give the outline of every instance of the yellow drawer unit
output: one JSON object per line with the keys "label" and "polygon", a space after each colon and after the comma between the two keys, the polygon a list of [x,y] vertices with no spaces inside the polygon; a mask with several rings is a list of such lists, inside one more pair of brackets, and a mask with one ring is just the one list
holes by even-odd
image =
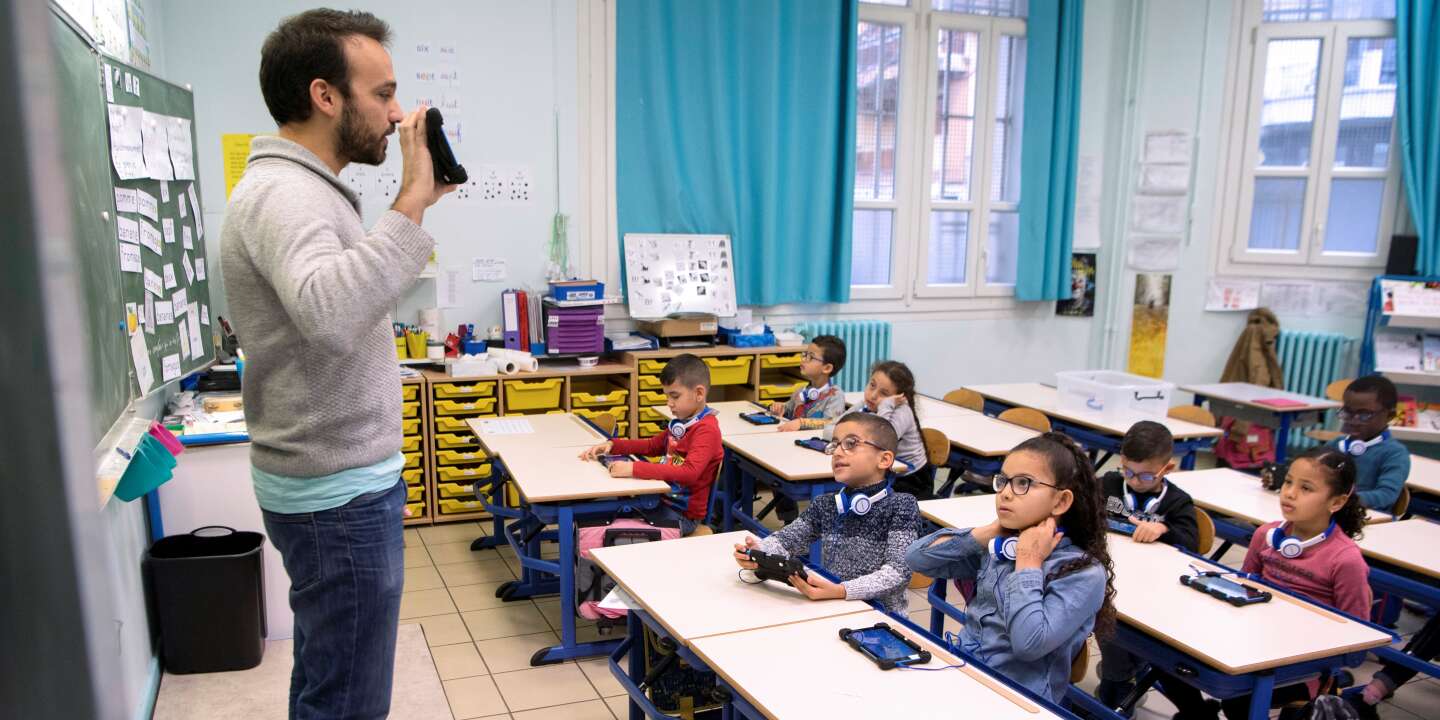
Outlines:
{"label": "yellow drawer unit", "polygon": [[758,398],[763,401],[786,401],[799,389],[807,384],[806,380],[791,381],[774,378],[774,382],[758,385]]}
{"label": "yellow drawer unit", "polygon": [[407,452],[415,452],[420,450],[421,438],[417,435],[411,435],[409,436],[405,436],[402,441],[402,451]]}
{"label": "yellow drawer unit", "polygon": [[637,377],[638,387],[642,390],[651,390],[658,391],[662,390],[663,386],[657,375],[641,375]]}
{"label": "yellow drawer unit", "polygon": [[422,468],[407,469],[402,471],[402,478],[406,485],[414,486],[422,484],[424,479]]}
{"label": "yellow drawer unit", "polygon": [[435,468],[437,481],[450,482],[472,482],[476,480],[489,478],[493,471],[489,462],[480,464],[464,466],[444,466]]}
{"label": "yellow drawer unit", "polygon": [[642,359],[638,361],[638,372],[642,374],[657,374],[663,371],[667,361],[662,359]]}
{"label": "yellow drawer unit", "polygon": [[763,355],[759,356],[760,369],[789,368],[796,368],[800,366],[802,361],[802,353],[789,353],[785,354]]}
{"label": "yellow drawer unit", "polygon": [[438,498],[445,499],[457,499],[465,501],[472,501],[477,499],[474,494],[473,485],[470,483],[437,483],[436,488]]}
{"label": "yellow drawer unit", "polygon": [[710,367],[711,385],[736,385],[749,383],[749,375],[751,363],[753,356],[730,358],[718,358],[710,357],[704,358],[704,362]]}
{"label": "yellow drawer unit", "polygon": [[406,488],[407,494],[407,502],[413,503],[422,500],[424,491],[424,488],[419,486],[409,486]]}
{"label": "yellow drawer unit", "polygon": [[405,401],[414,401],[419,399],[419,390],[420,386],[417,384],[409,384],[405,385],[402,385],[402,399]]}
{"label": "yellow drawer unit", "polygon": [[410,401],[402,403],[402,418],[418,418],[420,411],[420,405],[418,401]]}
{"label": "yellow drawer unit", "polygon": [[650,437],[661,433],[664,426],[660,423],[640,423],[637,427],[637,434],[642,438]]}
{"label": "yellow drawer unit", "polygon": [[459,450],[479,448],[479,444],[473,434],[468,433],[437,433],[435,437],[437,449]]}
{"label": "yellow drawer unit", "polygon": [[422,467],[422,462],[423,454],[417,451],[418,452],[408,452],[404,453],[404,457],[405,461],[404,468],[409,469],[413,469]]}
{"label": "yellow drawer unit", "polygon": [[490,459],[483,450],[437,450],[435,456],[437,465],[462,465],[486,462]]}
{"label": "yellow drawer unit", "polygon": [[572,379],[570,394],[570,407],[575,408],[594,408],[609,407],[626,404],[629,396],[629,390],[602,379]]}
{"label": "yellow drawer unit", "polygon": [[426,507],[424,502],[408,503],[405,507],[411,512],[405,519],[413,519],[423,517],[426,515]]}
{"label": "yellow drawer unit", "polygon": [[621,407],[602,409],[588,409],[578,408],[573,411],[574,414],[587,419],[594,420],[603,416],[611,416],[618,422],[626,421],[628,413],[628,407]]}
{"label": "yellow drawer unit", "polygon": [[666,404],[666,398],[663,392],[655,391],[641,391],[638,395],[639,404],[642,406],[649,406],[662,405]]}
{"label": "yellow drawer unit", "polygon": [[637,421],[644,423],[664,423],[668,421],[667,417],[654,407],[638,407],[637,414]]}
{"label": "yellow drawer unit", "polygon": [[473,399],[449,400],[436,400],[434,404],[435,414],[439,416],[471,416],[481,414],[494,414],[496,407],[496,398],[475,398]]}
{"label": "yellow drawer unit", "polygon": [[432,394],[437,399],[461,399],[494,398],[496,391],[496,381],[471,382],[456,382],[436,383],[432,384]]}
{"label": "yellow drawer unit", "polygon": [[628,433],[629,423],[624,421],[620,421],[616,423],[615,437],[620,438],[624,438],[628,437]]}
{"label": "yellow drawer unit", "polygon": [[528,410],[506,411],[502,416],[516,416],[539,415],[561,415],[566,414],[566,410],[559,408],[552,409]]}
{"label": "yellow drawer unit", "polygon": [[437,502],[438,510],[438,514],[443,515],[450,515],[470,513],[483,511],[485,506],[478,500],[442,499]]}
{"label": "yellow drawer unit", "polygon": [[467,421],[476,417],[497,417],[497,415],[493,414],[462,416],[436,416],[434,426],[438,432],[450,433],[473,434],[473,432]]}
{"label": "yellow drawer unit", "polygon": [[402,421],[402,431],[404,435],[418,435],[420,431],[420,420],[417,416],[417,418],[406,419]]}
{"label": "yellow drawer unit", "polygon": [[532,381],[524,380],[504,380],[504,391],[505,407],[507,411],[547,410],[561,407],[561,392],[565,379],[558,377]]}

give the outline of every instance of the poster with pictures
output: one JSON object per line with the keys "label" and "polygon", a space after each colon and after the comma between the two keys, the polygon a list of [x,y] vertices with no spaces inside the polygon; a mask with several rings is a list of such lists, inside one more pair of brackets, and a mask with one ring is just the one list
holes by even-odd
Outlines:
{"label": "poster with pictures", "polygon": [[1129,355],[1127,368],[1130,373],[1155,378],[1163,377],[1172,276],[1168,274],[1150,273],[1136,274]]}
{"label": "poster with pictures", "polygon": [[731,318],[736,312],[736,301],[733,258],[729,235],[635,234],[624,236],[626,287],[630,314],[637,319],[656,319],[679,313],[701,313]]}
{"label": "poster with pictures", "polygon": [[1096,289],[1096,253],[1076,253],[1072,255],[1071,270],[1071,299],[1057,301],[1056,314],[1060,316],[1083,317],[1090,317],[1094,316]]}

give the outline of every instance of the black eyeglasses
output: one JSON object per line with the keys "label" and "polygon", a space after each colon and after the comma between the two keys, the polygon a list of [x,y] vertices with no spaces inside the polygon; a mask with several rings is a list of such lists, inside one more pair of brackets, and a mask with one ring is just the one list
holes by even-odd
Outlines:
{"label": "black eyeglasses", "polygon": [[1158,473],[1148,472],[1138,472],[1122,464],[1121,469],[1122,474],[1125,479],[1137,479],[1143,483],[1147,484],[1152,482],[1158,477]]}
{"label": "black eyeglasses", "polygon": [[886,449],[876,443],[866,440],[854,435],[850,435],[842,439],[835,439],[830,441],[825,447],[825,454],[830,455],[834,455],[838,449],[843,448],[846,455],[852,454],[861,444],[869,445],[881,451],[886,451]]}
{"label": "black eyeglasses", "polygon": [[820,356],[812,353],[808,351],[803,351],[801,357],[803,361],[819,361],[824,359]]}
{"label": "black eyeglasses", "polygon": [[1002,492],[1006,485],[1010,485],[1015,495],[1023,495],[1027,494],[1032,484],[1037,484],[1059,489],[1056,485],[1039,480],[1027,475],[1008,476],[1002,473],[996,473],[992,478],[992,487],[996,493]]}
{"label": "black eyeglasses", "polygon": [[1338,418],[1342,421],[1368,422],[1376,417],[1377,413],[1372,411],[1359,412],[1341,408],[1337,413]]}

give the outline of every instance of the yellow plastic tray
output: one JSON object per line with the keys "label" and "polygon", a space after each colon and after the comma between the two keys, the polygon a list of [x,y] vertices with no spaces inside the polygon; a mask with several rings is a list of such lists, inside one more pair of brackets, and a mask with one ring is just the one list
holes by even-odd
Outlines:
{"label": "yellow plastic tray", "polygon": [[404,402],[402,408],[402,418],[415,418],[419,416],[420,405],[419,405],[418,401]]}
{"label": "yellow plastic tray", "polygon": [[668,420],[659,410],[654,407],[639,407],[637,413],[637,420],[640,422],[648,422],[663,423]]}
{"label": "yellow plastic tray", "polygon": [[404,454],[405,462],[404,467],[408,469],[418,468],[421,467],[422,454],[419,452],[408,452]]}
{"label": "yellow plastic tray", "polygon": [[409,486],[407,489],[407,502],[416,502],[421,500],[423,496],[424,488],[419,486]]}
{"label": "yellow plastic tray", "polygon": [[800,388],[808,383],[803,380],[790,383],[779,383],[763,384],[758,387],[758,392],[760,400],[773,400],[782,401],[787,400]]}
{"label": "yellow plastic tray", "polygon": [[417,435],[411,435],[403,437],[402,446],[402,451],[407,452],[419,451],[421,438]]}
{"label": "yellow plastic tray", "polygon": [[436,488],[438,497],[444,499],[451,499],[474,500],[475,498],[472,485],[467,483],[437,483]]}
{"label": "yellow plastic tray", "polygon": [[494,381],[473,383],[440,383],[432,384],[432,392],[435,398],[439,399],[486,398],[495,396],[496,385]]}
{"label": "yellow plastic tray", "polygon": [[637,434],[642,438],[650,437],[659,434],[662,430],[663,426],[659,423],[640,423],[637,428]]}
{"label": "yellow plastic tray", "polygon": [[709,366],[711,375],[711,385],[729,385],[744,384],[749,381],[750,366],[753,356],[745,356],[733,358],[704,358],[704,362]]}
{"label": "yellow plastic tray", "polygon": [[602,416],[608,415],[614,417],[617,422],[626,420],[628,413],[628,407],[622,406],[605,409],[588,409],[578,408],[573,411],[575,415],[593,420]]}
{"label": "yellow plastic tray", "polygon": [[435,457],[438,465],[458,465],[485,462],[489,460],[488,454],[481,450],[466,451],[458,450],[436,450]]}
{"label": "yellow plastic tray", "polygon": [[620,438],[624,438],[628,437],[628,433],[629,423],[625,421],[616,422],[616,430],[615,437]]}
{"label": "yellow plastic tray", "polygon": [[638,372],[644,374],[657,374],[663,371],[667,361],[659,359],[642,359],[638,361]]}
{"label": "yellow plastic tray", "polygon": [[425,517],[426,511],[425,502],[419,502],[417,503],[410,503],[405,506],[412,512],[406,519],[412,519],[421,517]]}
{"label": "yellow plastic tray", "polygon": [[611,386],[607,392],[594,392],[572,391],[570,395],[572,408],[585,408],[608,407],[626,404],[630,390]]}
{"label": "yellow plastic tray", "polygon": [[534,381],[518,380],[505,380],[504,385],[505,408],[511,411],[534,410],[542,410],[561,407],[561,390],[565,380],[559,377]]}
{"label": "yellow plastic tray", "polygon": [[444,432],[468,434],[473,432],[466,420],[476,417],[499,417],[495,413],[470,416],[436,416],[434,426],[438,432]]}
{"label": "yellow plastic tray", "polygon": [[419,485],[423,480],[423,470],[419,468],[402,470],[402,478],[407,485]]}
{"label": "yellow plastic tray", "polygon": [[420,418],[411,418],[402,421],[402,431],[404,435],[417,435],[420,431]]}
{"label": "yellow plastic tray", "polygon": [[663,387],[658,376],[652,375],[640,375],[638,378],[638,385],[641,390],[653,390],[660,391]]}
{"label": "yellow plastic tray", "polygon": [[455,416],[460,415],[494,414],[496,406],[496,398],[476,398],[465,400],[436,400],[434,404],[436,416],[445,415]]}
{"label": "yellow plastic tray", "polygon": [[763,369],[778,368],[791,368],[800,366],[802,361],[802,353],[793,353],[787,354],[763,355],[759,356],[760,367]]}
{"label": "yellow plastic tray", "polygon": [[460,514],[480,511],[484,510],[483,504],[478,500],[442,499],[438,501],[438,513],[442,515]]}
{"label": "yellow plastic tray", "polygon": [[436,447],[443,449],[455,449],[478,448],[479,444],[473,435],[468,433],[436,433]]}
{"label": "yellow plastic tray", "polygon": [[663,392],[655,391],[641,391],[638,396],[640,406],[648,406],[663,405],[667,403],[666,398]]}
{"label": "yellow plastic tray", "polygon": [[502,416],[515,416],[538,415],[562,415],[567,413],[563,408],[554,408],[552,409],[528,410],[508,411],[502,414]]}
{"label": "yellow plastic tray", "polygon": [[437,481],[454,482],[471,482],[475,480],[488,478],[493,473],[490,463],[478,464],[480,465],[462,466],[448,466],[435,468]]}
{"label": "yellow plastic tray", "polygon": [[402,385],[402,399],[405,401],[413,401],[418,399],[419,393],[419,385],[415,384],[409,384],[407,385]]}

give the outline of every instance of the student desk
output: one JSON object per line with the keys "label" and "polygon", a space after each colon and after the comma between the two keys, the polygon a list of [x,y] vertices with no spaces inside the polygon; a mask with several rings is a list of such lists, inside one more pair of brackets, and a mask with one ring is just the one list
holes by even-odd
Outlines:
{"label": "student desk", "polygon": [[[712,669],[731,690],[731,710],[751,718],[790,718],[809,717],[868,718],[898,716],[953,717],[957,706],[979,709],[978,718],[1036,718],[1071,717],[1008,686],[975,663],[952,672],[881,671],[838,639],[838,630],[886,622],[927,648],[936,656],[926,668],[958,663],[956,658],[930,638],[860,601],[811,601],[780,583],[744,584],[732,556],[733,546],[743,542],[748,533],[736,532],[677,540],[597,549],[592,554],[595,562],[641,607],[629,613],[627,641],[611,655],[611,671],[631,696],[630,718],[661,717],[638,686],[644,675],[644,627],[676,640],[680,656],[695,667]],[[628,656],[628,672],[620,664]]]}
{"label": "student desk", "polygon": [[[733,530],[736,523],[762,537],[771,533],[754,517],[750,500],[754,495],[757,483],[768,485],[776,492],[796,500],[810,500],[842,487],[833,478],[829,455],[796,445],[795,441],[821,436],[820,430],[746,435],[724,438],[730,472],[723,473],[726,484],[722,526],[725,531]],[[812,548],[811,561],[818,564],[820,560],[818,546],[816,542]]]}
{"label": "student desk", "polygon": [[[1440,551],[1440,524],[1423,519],[1411,519],[1366,527],[1363,536],[1357,542],[1370,564],[1370,583],[1377,591],[1389,593],[1440,609]],[[1373,652],[1382,659],[1398,663],[1434,677],[1440,677],[1440,664],[1420,659],[1394,648],[1383,648]],[[1428,620],[1425,628],[1433,633],[1440,617],[1438,612]]]}
{"label": "student desk", "polygon": [[[1232,382],[1181,386],[1181,390],[1193,393],[1195,405],[1200,406],[1209,400],[1211,412],[1218,417],[1227,416],[1277,429],[1276,442],[1276,463],[1283,463],[1286,456],[1289,432],[1292,426],[1316,424],[1323,422],[1325,411],[1341,407],[1341,404],[1330,400],[1248,383]],[[1298,404],[1285,407],[1277,407],[1256,401],[1274,398],[1288,400]]]}
{"label": "student desk", "polygon": [[968,412],[968,414],[934,418],[921,416],[921,428],[934,429],[944,433],[952,446],[947,466],[962,471],[967,469],[985,475],[992,475],[999,472],[1006,455],[1018,444],[1039,435],[1036,431],[978,413]]}
{"label": "student desk", "polygon": [[[619,641],[579,643],[575,633],[575,527],[578,520],[608,518],[626,509],[651,509],[670,488],[665,482],[612,477],[599,462],[579,460],[579,454],[601,437],[575,416],[529,416],[535,432],[520,434],[493,434],[485,432],[480,421],[469,421],[481,444],[494,456],[501,475],[515,482],[522,500],[518,513],[477,492],[491,513],[507,512],[517,520],[503,527],[503,539],[510,544],[522,566],[522,579],[499,586],[496,596],[509,601],[557,591],[561,601],[561,644],[537,651],[530,662],[536,666],[608,653]],[[552,560],[541,558],[540,543],[543,538],[559,541],[559,557]],[[543,532],[547,526],[556,526],[553,534]]]}
{"label": "student desk", "polygon": [[[926,420],[934,418],[974,415],[981,414],[968,409],[925,395],[916,395],[916,402],[918,414],[923,424]],[[864,397],[864,392],[847,392],[845,396],[847,408],[863,401]]]}
{"label": "student desk", "polygon": [[[1283,520],[1277,493],[1264,489],[1258,477],[1229,468],[1217,468],[1205,470],[1176,472],[1166,478],[1190,494],[1196,505],[1212,512],[1217,535],[1225,541],[1210,556],[1217,560],[1228,550],[1232,543],[1248,544],[1255,528],[1266,523]],[[1373,510],[1366,510],[1369,523],[1386,523],[1394,518],[1388,514]],[[1238,523],[1226,517],[1243,521]]]}
{"label": "student desk", "polygon": [[[1191,566],[1225,568],[1161,543],[1140,544],[1121,534],[1109,533],[1108,544],[1114,567],[1116,595],[1114,600],[1120,620],[1116,642],[1154,665],[1179,674],[1210,695],[1222,698],[1255,693],[1250,718],[1261,720],[1269,716],[1269,699],[1274,688],[1344,665],[1359,665],[1368,650],[1389,645],[1394,635],[1272,587],[1275,598],[1268,603],[1237,608],[1179,584],[1180,575],[1193,573]],[[922,502],[921,511],[926,517],[951,527],[974,526],[985,516],[974,497]],[[964,622],[964,613],[945,601],[946,582],[931,585],[932,633],[941,629],[945,614]],[[1072,690],[1070,698],[1089,707],[1100,707],[1094,699]],[[964,525],[949,525],[951,519],[964,521]]]}
{"label": "student desk", "polygon": [[[768,425],[756,425],[740,418],[741,413],[748,414],[758,412],[768,414],[768,410],[757,403],[746,401],[721,401],[708,403],[708,407],[713,411],[717,418],[723,438],[741,435],[766,434],[776,433],[779,423]],[[656,410],[668,419],[673,419],[673,414],[667,406],[657,406]]]}
{"label": "student desk", "polygon": [[1047,415],[1057,430],[1070,436],[1087,449],[1105,454],[1096,461],[1097,468],[1119,451],[1122,437],[1134,423],[1143,420],[1158,422],[1170,429],[1175,441],[1175,451],[1183,456],[1182,467],[1193,468],[1195,451],[1208,447],[1221,434],[1218,429],[1181,420],[1130,412],[1111,419],[1100,412],[1088,410],[1062,410],[1059,406],[1058,394],[1056,388],[1036,383],[1013,383],[967,386],[985,398],[987,414],[996,414],[1013,407],[1029,407]]}
{"label": "student desk", "polygon": [[1411,471],[1406,483],[1411,492],[1410,511],[1415,514],[1440,520],[1440,461],[1412,454],[1411,459]]}

